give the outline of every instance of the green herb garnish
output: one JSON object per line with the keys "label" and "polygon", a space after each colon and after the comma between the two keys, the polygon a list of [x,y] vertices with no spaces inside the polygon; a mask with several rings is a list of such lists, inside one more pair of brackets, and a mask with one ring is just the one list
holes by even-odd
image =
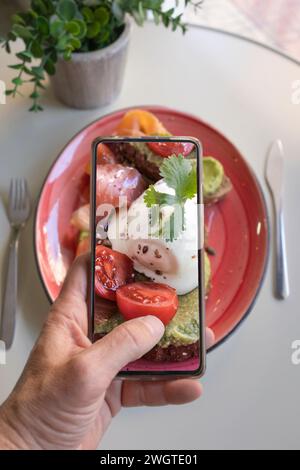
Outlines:
{"label": "green herb garnish", "polygon": [[160,168],[160,174],[168,186],[176,191],[173,195],[157,191],[154,185],[150,185],[144,195],[144,201],[147,207],[151,207],[155,205],[164,206],[173,206],[174,209],[169,218],[168,229],[168,234],[165,226],[160,234],[164,235],[167,241],[172,241],[177,238],[181,232],[185,230],[185,224],[184,205],[187,200],[193,198],[197,192],[197,170],[190,160],[184,158],[182,154],[177,155],[173,155],[164,160]]}

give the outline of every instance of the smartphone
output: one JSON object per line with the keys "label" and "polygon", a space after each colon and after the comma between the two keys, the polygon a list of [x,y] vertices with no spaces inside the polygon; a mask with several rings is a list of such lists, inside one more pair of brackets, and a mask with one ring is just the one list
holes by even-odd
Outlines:
{"label": "smartphone", "polygon": [[93,141],[91,171],[91,259],[89,313],[89,338],[95,342],[123,322],[139,316],[156,315],[165,325],[165,332],[158,344],[142,358],[126,366],[118,375],[128,379],[171,379],[184,377],[201,377],[205,369],[204,286],[205,271],[204,260],[204,229],[202,187],[202,149],[198,140],[190,137],[149,137],[137,138],[101,137]]}

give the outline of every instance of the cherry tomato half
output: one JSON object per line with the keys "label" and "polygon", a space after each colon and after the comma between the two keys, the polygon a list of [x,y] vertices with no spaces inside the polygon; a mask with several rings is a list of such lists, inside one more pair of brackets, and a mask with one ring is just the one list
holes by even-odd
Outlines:
{"label": "cherry tomato half", "polygon": [[185,156],[189,155],[194,148],[194,144],[193,143],[185,142],[148,142],[147,144],[152,151],[157,154],[163,157],[168,157],[174,154],[176,155],[181,154]]}
{"label": "cherry tomato half", "polygon": [[157,317],[166,325],[169,323],[176,313],[178,306],[178,299],[176,290],[167,285],[153,282],[133,282],[135,283],[128,284],[118,289],[116,295],[118,308],[125,319],[127,320],[147,315],[152,315]]}
{"label": "cherry tomato half", "polygon": [[96,248],[95,259],[95,290],[96,294],[103,298],[113,301],[116,301],[116,290],[123,285],[133,281],[133,263],[131,259],[124,254],[121,253],[99,244]]}

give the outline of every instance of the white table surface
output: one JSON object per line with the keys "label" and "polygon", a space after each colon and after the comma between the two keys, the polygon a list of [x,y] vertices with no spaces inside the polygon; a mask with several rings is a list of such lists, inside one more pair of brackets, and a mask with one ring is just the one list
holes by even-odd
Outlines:
{"label": "white table surface", "polygon": [[[183,37],[148,24],[144,29],[134,28],[123,90],[118,100],[106,109],[89,111],[77,111],[60,106],[49,89],[45,96],[46,112],[38,114],[28,113],[29,100],[18,98],[0,106],[0,140],[1,152],[0,195],[7,193],[10,176],[27,176],[35,201],[48,169],[62,147],[80,128],[105,113],[125,106],[143,104],[160,104],[191,112],[218,128],[235,143],[257,174],[262,184],[270,209],[270,201],[263,178],[263,170],[266,151],[271,141],[278,137],[283,138],[286,154],[286,171],[285,208],[291,294],[285,302],[276,301],[272,295],[272,263],[269,263],[266,279],[254,309],[242,326],[229,340],[209,355],[207,373],[204,379],[205,393],[200,401],[181,407],[128,409],[123,411],[114,421],[102,442],[102,448],[109,449],[179,449],[300,448],[299,430],[300,414],[299,400],[300,380],[300,366],[293,366],[291,360],[291,343],[300,337],[299,239],[300,227],[299,205],[300,157],[300,105],[291,104],[292,81],[300,78],[300,68],[287,60],[263,48],[220,33],[193,28]],[[6,398],[20,374],[30,350],[40,330],[48,309],[48,302],[38,277],[33,254],[33,222],[32,217],[21,238],[20,281],[16,336],[13,347],[7,355],[7,366],[0,365],[0,402]],[[9,233],[4,207],[0,206],[0,252],[2,261]],[[0,59],[0,78],[8,83],[13,74],[5,65],[15,61],[1,50]]]}

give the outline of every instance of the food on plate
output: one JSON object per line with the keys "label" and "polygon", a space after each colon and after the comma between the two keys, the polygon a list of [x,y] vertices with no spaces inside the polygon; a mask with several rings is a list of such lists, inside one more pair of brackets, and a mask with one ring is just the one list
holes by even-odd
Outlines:
{"label": "food on plate", "polygon": [[[108,146],[102,143],[98,143],[100,144],[97,147],[97,164],[116,163],[117,163],[117,159],[114,153],[112,152]],[[85,168],[86,174],[90,174],[91,169],[90,160],[89,160]]]}
{"label": "food on plate", "polygon": [[146,187],[146,183],[143,177],[137,169],[119,164],[109,164],[100,165],[99,172],[97,169],[97,188],[96,193],[97,205],[104,204],[110,204],[115,207],[119,207],[120,198],[126,198],[126,202],[128,206],[143,192]]}
{"label": "food on plate", "polygon": [[142,142],[134,142],[130,143],[124,142],[113,142],[109,144],[109,145],[112,150],[115,154],[119,162],[124,163],[128,162],[128,164],[133,166],[139,170],[143,175],[151,181],[156,181],[160,179],[159,171],[159,167],[163,159],[149,148],[146,143]]}
{"label": "food on plate", "polygon": [[[149,314],[155,315],[165,323],[165,332],[159,343],[144,358],[153,361],[182,361],[198,356],[199,338],[198,261],[197,234],[197,168],[194,144],[188,143],[135,142],[131,143],[112,142],[98,145],[96,196],[97,209],[101,204],[109,204],[115,208],[104,221],[104,238],[96,229],[95,276],[95,321],[94,330],[97,338],[103,336],[119,324],[131,318]],[[125,114],[115,132],[120,136],[165,136],[170,134],[156,116],[144,110],[134,109]],[[203,157],[204,186],[204,202],[210,204],[217,202],[231,190],[231,183],[219,161],[212,157]],[[79,230],[77,255],[90,250],[89,222],[89,204],[84,204],[72,214],[71,224]],[[211,289],[211,268],[206,227],[205,229],[204,275],[206,297]],[[120,204],[120,198],[126,197],[126,203]],[[159,206],[158,214],[153,210]],[[97,217],[98,224],[103,221]]]}
{"label": "food on plate", "polygon": [[210,290],[211,284],[211,266],[209,257],[206,251],[204,251],[204,277],[205,291],[205,295],[207,299]]}
{"label": "food on plate", "polygon": [[89,231],[90,209],[90,204],[86,204],[82,206],[81,206],[73,212],[70,222],[71,224],[81,231]]}
{"label": "food on plate", "polygon": [[81,231],[78,238],[78,242],[76,252],[76,257],[84,254],[89,252],[90,250],[90,235],[89,231],[83,231],[85,230]]}
{"label": "food on plate", "polygon": [[[198,288],[187,294],[178,296],[178,308],[176,314],[166,327],[164,335],[160,342],[148,353],[144,357],[149,360],[158,362],[169,361],[174,361],[178,362],[192,358],[197,356],[198,352],[199,326],[199,321]],[[116,307],[114,310],[112,302],[108,307],[103,299],[98,298],[96,302],[96,313],[95,330],[99,337],[109,332],[125,320]],[[209,257],[205,254],[205,286],[207,290],[210,284],[211,272]],[[136,278],[142,281],[146,280],[145,276],[137,274]]]}
{"label": "food on plate", "polygon": [[215,203],[224,198],[227,193],[231,191],[232,187],[231,181],[225,174],[223,166],[219,161],[212,157],[203,157],[203,195],[205,204],[210,204]]}
{"label": "food on plate", "polygon": [[177,155],[181,154],[185,157],[191,153],[194,148],[194,144],[190,142],[148,142],[146,145],[156,154],[166,158],[173,154]]}
{"label": "food on plate", "polygon": [[170,135],[164,126],[154,114],[145,110],[141,109],[133,109],[124,114],[124,115],[116,129],[116,134],[119,136],[125,136],[138,137],[142,136],[159,135]]}
{"label": "food on plate", "polygon": [[124,286],[117,289],[116,296],[117,304],[120,312],[126,321],[127,320],[147,315],[152,315],[158,317],[166,326],[172,319],[177,312],[178,304],[178,297],[175,289],[172,288],[165,284],[146,281],[148,282],[135,282]]}
{"label": "food on plate", "polygon": [[124,254],[120,253],[105,246],[97,245],[95,253],[95,290],[96,294],[105,299],[115,301],[116,299],[116,292],[118,288],[133,281],[134,276],[132,260]]}
{"label": "food on plate", "polygon": [[[143,194],[136,200],[132,204],[128,212],[128,220],[138,213],[137,223],[140,222],[142,231],[140,238],[131,238],[129,232],[129,237],[125,239],[117,237],[115,239],[112,234],[117,233],[119,227],[122,228],[122,211],[112,217],[108,229],[108,237],[112,244],[113,249],[127,254],[134,262],[134,269],[156,282],[163,282],[176,289],[179,295],[185,294],[198,286],[198,281],[197,275],[198,271],[197,242],[197,207],[196,194],[193,199],[187,200],[184,205],[186,230],[177,238],[172,241],[161,237],[151,239],[147,237],[147,228],[144,221],[147,220],[148,210],[144,199],[145,195]],[[161,195],[163,191],[172,194],[172,189],[168,187],[162,179],[153,186]],[[162,224],[168,220],[169,213],[167,209],[162,213]]]}
{"label": "food on plate", "polygon": [[[180,361],[196,355],[199,336],[198,275],[197,214],[197,183],[196,160],[188,159],[181,154],[174,154],[164,159],[160,169],[160,180],[151,185],[131,203],[128,212],[126,207],[114,212],[108,221],[107,236],[112,248],[109,252],[124,256],[132,262],[135,277],[121,287],[114,289],[118,310],[110,315],[105,314],[103,320],[99,313],[95,322],[95,332],[100,335],[109,332],[110,328],[127,319],[149,314],[158,316],[166,326],[165,334],[157,347],[162,349],[158,355],[167,357],[170,347],[173,352],[179,348],[176,360]],[[158,224],[149,225],[149,211],[155,206],[159,207]],[[96,286],[96,294],[102,298],[112,300],[111,293],[104,292]],[[118,276],[118,265],[116,262],[114,275]],[[179,215],[175,212],[179,206]],[[103,246],[98,244],[97,250]],[[133,228],[130,222],[134,221]],[[108,281],[112,281],[111,275]]]}

